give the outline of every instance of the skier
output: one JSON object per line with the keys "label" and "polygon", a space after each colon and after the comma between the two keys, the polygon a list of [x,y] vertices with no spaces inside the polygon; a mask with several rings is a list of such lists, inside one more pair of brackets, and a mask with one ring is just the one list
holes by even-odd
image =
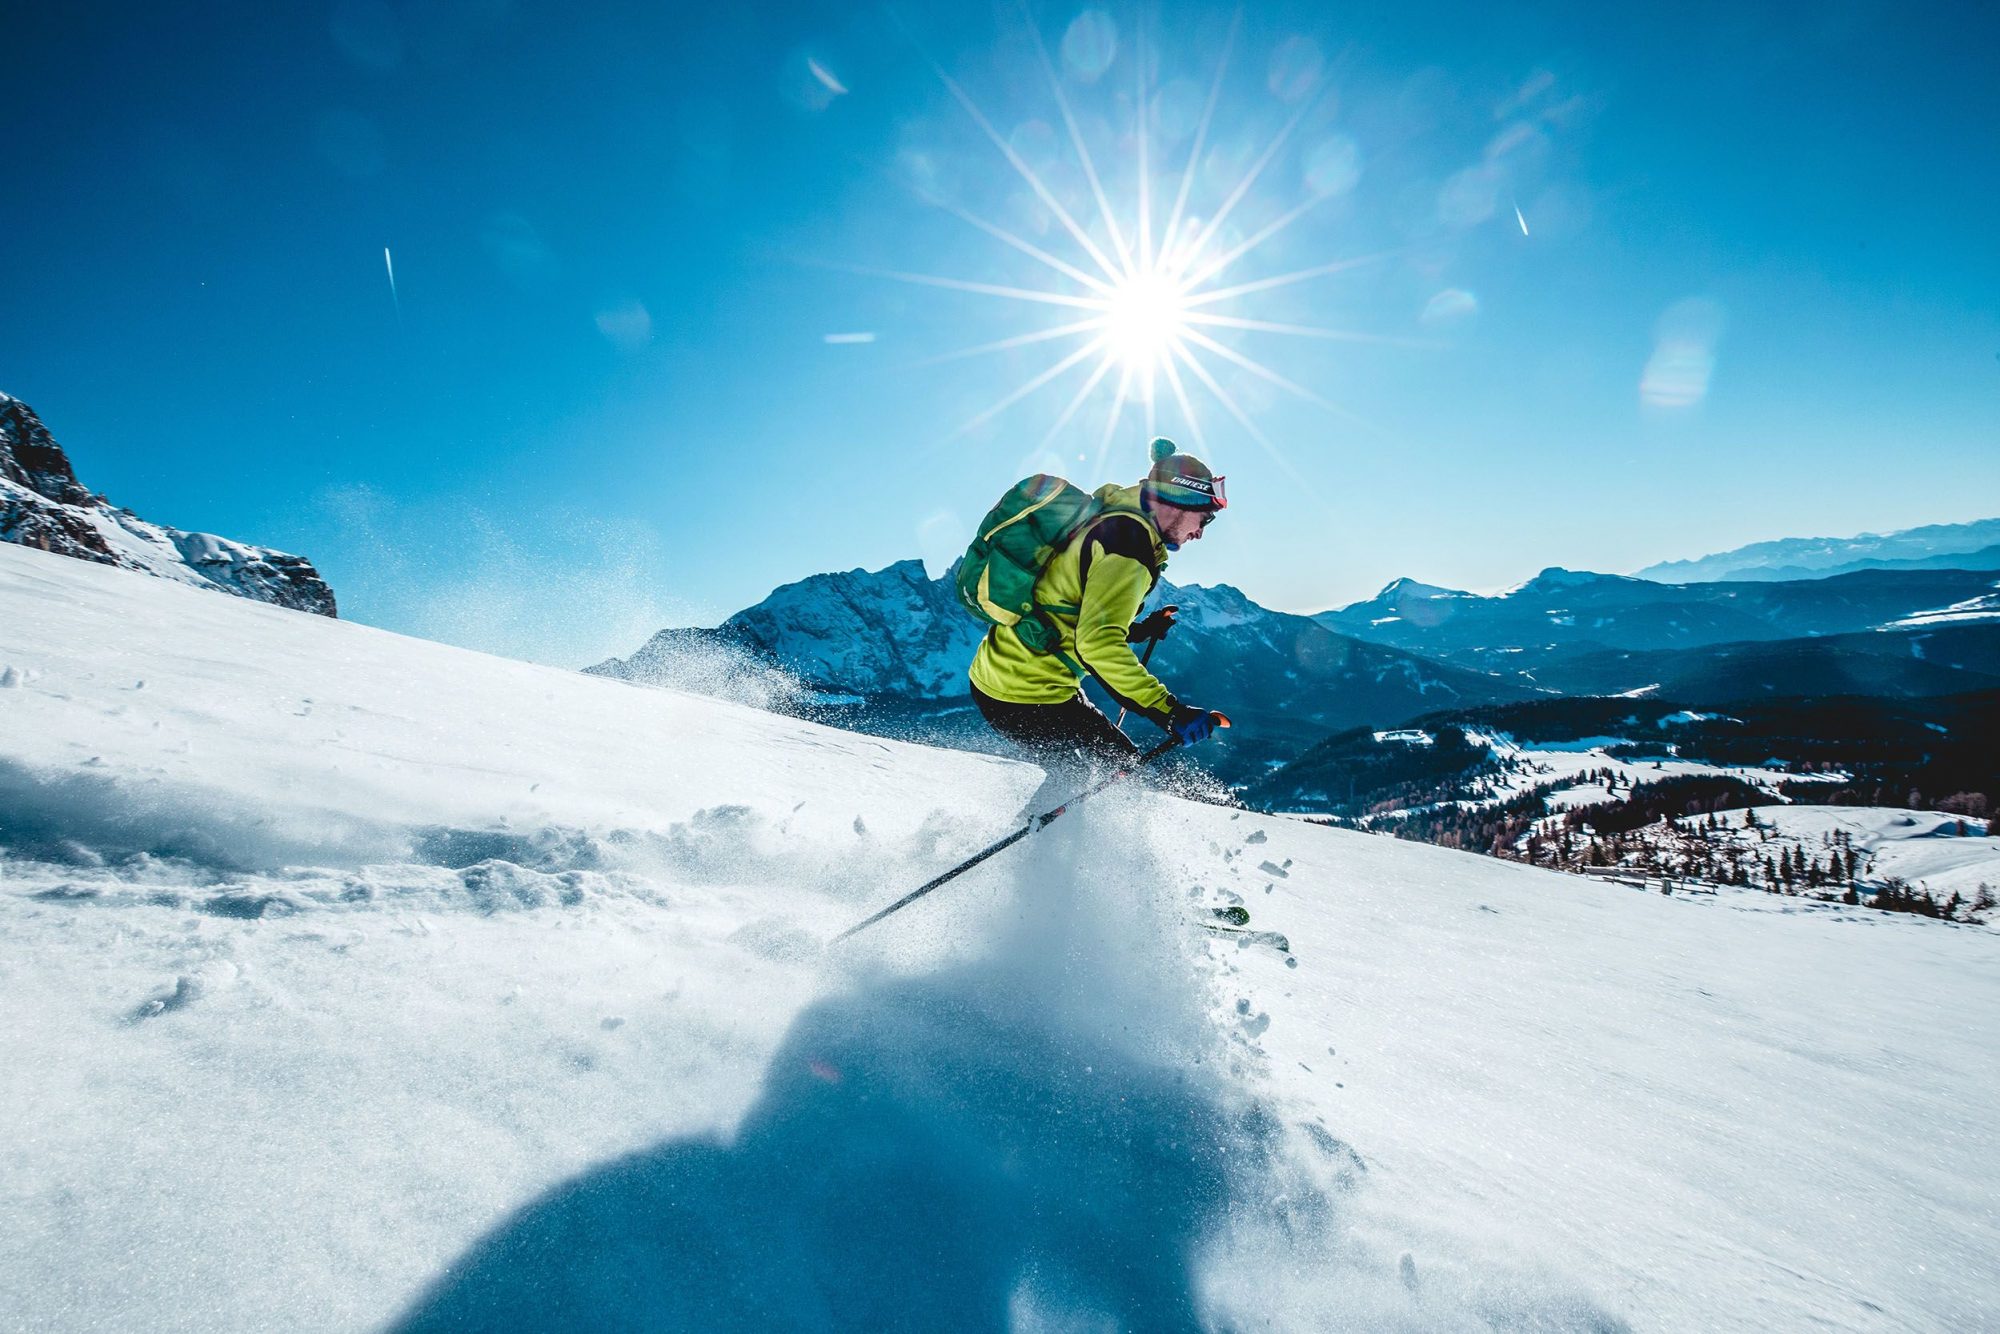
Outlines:
{"label": "skier", "polygon": [[991,627],[968,669],[974,702],[987,722],[1045,769],[1045,781],[1028,804],[1035,810],[1069,794],[1096,764],[1116,764],[1138,752],[1134,742],[1090,703],[1080,685],[1087,673],[1126,709],[1149,719],[1188,745],[1206,738],[1216,725],[1211,710],[1179,700],[1134,652],[1133,645],[1161,640],[1173,626],[1178,607],[1167,605],[1140,620],[1134,620],[1165,567],[1168,553],[1199,539],[1227,502],[1223,478],[1166,439],[1152,442],[1152,467],[1134,486],[1105,485],[1092,495],[1101,510],[1049,557],[1032,588],[1038,619],[1054,630],[1052,647],[1038,652],[1013,625]]}

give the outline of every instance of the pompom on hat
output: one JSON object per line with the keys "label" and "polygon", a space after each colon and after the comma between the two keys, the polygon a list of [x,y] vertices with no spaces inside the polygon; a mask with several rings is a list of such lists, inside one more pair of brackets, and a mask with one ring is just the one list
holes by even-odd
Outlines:
{"label": "pompom on hat", "polygon": [[1145,492],[1161,502],[1196,511],[1217,511],[1227,507],[1223,477],[1214,475],[1204,463],[1193,455],[1180,452],[1174,442],[1163,437],[1152,440],[1150,448],[1152,466],[1142,484]]}

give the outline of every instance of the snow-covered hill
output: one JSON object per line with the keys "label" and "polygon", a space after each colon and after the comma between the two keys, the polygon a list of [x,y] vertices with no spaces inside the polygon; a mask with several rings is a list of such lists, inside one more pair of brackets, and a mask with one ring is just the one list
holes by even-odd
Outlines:
{"label": "snow-covered hill", "polygon": [[69,459],[31,408],[8,395],[0,394],[0,540],[80,559],[136,570],[180,583],[220,590],[259,601],[333,617],[337,607],[332,590],[305,557],[152,523],[91,493],[78,479]]}
{"label": "snow-covered hill", "polygon": [[[1849,886],[1872,902],[1901,899],[1890,910],[1913,911],[1908,899],[1919,896],[1952,920],[1994,925],[2000,903],[2000,838],[1987,834],[1988,821],[1942,812],[1876,807],[1781,805],[1656,822],[1597,843],[1604,853],[1590,873],[1612,875],[1639,867],[1643,874],[1671,879],[1682,886],[1726,892],[1735,884],[1747,893],[1780,893],[1827,902],[1839,900]],[[1575,808],[1608,799],[1603,783],[1591,782],[1565,792],[1565,805]],[[1589,836],[1587,818],[1580,834]]]}
{"label": "snow-covered hill", "polygon": [[[1985,1328],[2000,1323],[1996,1062],[1985,1018],[2000,1001],[2000,935],[1837,908],[1795,915],[1630,892],[1486,859],[1137,792],[1093,804],[840,949],[823,944],[836,930],[999,835],[1038,775],[1021,765],[853,735],[723,702],[510,662],[0,546],[0,1069],[0,1322],[14,1329],[1602,1329]],[[1294,960],[1185,928],[1187,914],[1231,895],[1292,942]]]}
{"label": "snow-covered hill", "polygon": [[[1942,903],[1955,894],[1968,904],[2000,898],[2000,836],[1980,836],[1984,821],[1957,816],[1948,812],[1799,805],[1758,809],[1756,813],[1762,832],[1757,839],[1769,857],[1789,845],[1806,859],[1823,860],[1827,846],[1837,840],[1860,855],[1862,874],[1876,884],[1894,878]],[[1746,849],[1752,845],[1748,834],[1738,833]]]}

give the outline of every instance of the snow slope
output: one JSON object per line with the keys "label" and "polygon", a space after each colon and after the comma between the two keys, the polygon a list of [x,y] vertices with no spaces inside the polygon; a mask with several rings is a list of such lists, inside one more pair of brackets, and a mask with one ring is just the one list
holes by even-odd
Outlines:
{"label": "snow slope", "polygon": [[[2000,1324],[1992,1015],[2000,994],[1996,934],[1864,912],[1733,912],[1726,902],[1642,895],[1487,859],[1133,792],[1089,806],[853,943],[828,950],[834,931],[1002,833],[1038,774],[1008,762],[881,741],[725,703],[495,659],[24,550],[0,547],[0,1059],[0,1327],[12,1329],[543,1328],[1948,1329]],[[1193,906],[1234,895],[1292,940],[1297,962],[1182,927]]]}

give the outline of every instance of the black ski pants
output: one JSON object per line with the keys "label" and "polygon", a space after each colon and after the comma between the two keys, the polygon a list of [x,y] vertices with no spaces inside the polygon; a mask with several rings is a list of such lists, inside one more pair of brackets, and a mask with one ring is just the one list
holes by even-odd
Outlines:
{"label": "black ski pants", "polygon": [[1044,769],[1046,779],[1028,802],[1029,814],[1058,805],[1089,782],[1093,769],[1114,766],[1139,753],[1139,747],[1088,701],[1081,690],[1067,701],[1050,704],[1023,704],[997,700],[974,687],[971,692],[977,709],[993,729],[1020,747],[1030,761]]}

